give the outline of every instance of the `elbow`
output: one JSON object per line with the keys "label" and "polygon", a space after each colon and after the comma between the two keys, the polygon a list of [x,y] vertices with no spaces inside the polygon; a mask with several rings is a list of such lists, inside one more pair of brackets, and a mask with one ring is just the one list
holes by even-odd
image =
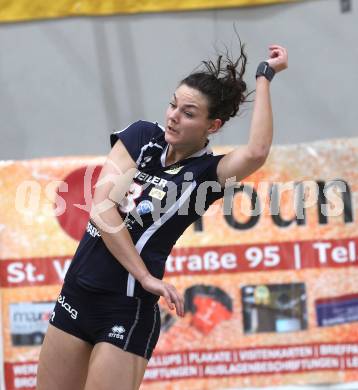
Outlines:
{"label": "elbow", "polygon": [[96,208],[93,203],[92,205],[89,213],[89,217],[92,222],[98,227],[100,227],[100,220],[101,222],[100,214],[97,208]]}
{"label": "elbow", "polygon": [[96,223],[96,221],[98,218],[98,212],[94,206],[93,203],[89,212],[89,217],[92,221]]}
{"label": "elbow", "polygon": [[95,221],[99,214],[99,206],[100,202],[96,196],[96,193],[95,193],[92,200],[91,206],[89,212],[89,217],[94,221]]}
{"label": "elbow", "polygon": [[257,147],[249,151],[249,158],[257,167],[261,167],[266,161],[268,157],[270,149],[269,148],[261,147],[262,148]]}
{"label": "elbow", "polygon": [[108,199],[99,199],[94,196],[89,213],[89,216],[92,221],[99,227],[100,227],[104,217],[112,212],[111,210],[116,210],[116,205],[114,202],[107,198]]}

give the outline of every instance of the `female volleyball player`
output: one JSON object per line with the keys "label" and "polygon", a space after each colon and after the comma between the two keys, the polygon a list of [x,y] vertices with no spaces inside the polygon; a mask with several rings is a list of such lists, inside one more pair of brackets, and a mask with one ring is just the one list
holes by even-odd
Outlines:
{"label": "female volleyball player", "polygon": [[166,259],[177,239],[194,220],[199,217],[197,210],[206,210],[211,203],[223,196],[223,189],[228,178],[236,177],[237,182],[258,169],[266,159],[271,145],[273,126],[270,96],[270,82],[273,76],[287,67],[287,53],[284,47],[273,45],[269,47],[269,58],[258,66],[256,77],[256,93],[248,144],[225,155],[214,156],[208,145],[208,137],[218,131],[230,118],[235,116],[248,95],[243,77],[247,59],[242,46],[240,56],[235,61],[226,56],[218,58],[216,63],[204,61],[205,69],[190,75],[180,82],[167,109],[164,129],[155,123],[139,121],[111,136],[112,149],[101,172],[94,195],[90,221],[74,257],[50,320],[50,324],[41,351],[38,372],[37,390],[133,390],[139,387],[148,361],[156,344],[160,329],[159,309],[157,303],[159,296],[163,296],[170,308],[175,310],[180,317],[184,315],[183,298],[172,285],[162,281]]}

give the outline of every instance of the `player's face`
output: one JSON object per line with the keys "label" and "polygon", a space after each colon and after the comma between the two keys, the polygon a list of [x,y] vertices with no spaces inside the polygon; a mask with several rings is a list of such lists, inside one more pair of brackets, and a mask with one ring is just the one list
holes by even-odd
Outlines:
{"label": "player's face", "polygon": [[214,120],[208,119],[208,102],[206,97],[199,91],[184,84],[178,87],[173,95],[166,113],[165,139],[170,145],[185,147],[186,145],[191,148],[196,145],[200,148],[204,145],[208,135],[218,130],[215,127]]}

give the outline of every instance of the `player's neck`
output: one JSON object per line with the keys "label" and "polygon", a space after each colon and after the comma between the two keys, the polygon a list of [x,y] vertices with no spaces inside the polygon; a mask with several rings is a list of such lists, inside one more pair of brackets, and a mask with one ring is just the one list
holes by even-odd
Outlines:
{"label": "player's neck", "polygon": [[199,151],[204,148],[206,144],[198,146],[193,146],[189,147],[185,146],[175,145],[174,146],[169,144],[167,153],[165,163],[166,166],[171,165],[177,162],[185,159]]}

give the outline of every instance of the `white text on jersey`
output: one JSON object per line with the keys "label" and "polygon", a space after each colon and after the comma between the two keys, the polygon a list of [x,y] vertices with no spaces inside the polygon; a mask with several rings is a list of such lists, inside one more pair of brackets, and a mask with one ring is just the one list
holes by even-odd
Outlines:
{"label": "white text on jersey", "polygon": [[163,179],[160,178],[160,177],[149,175],[143,172],[139,171],[137,171],[135,175],[135,178],[140,181],[142,182],[151,183],[155,185],[157,185],[161,187],[165,187],[167,183],[167,180]]}

